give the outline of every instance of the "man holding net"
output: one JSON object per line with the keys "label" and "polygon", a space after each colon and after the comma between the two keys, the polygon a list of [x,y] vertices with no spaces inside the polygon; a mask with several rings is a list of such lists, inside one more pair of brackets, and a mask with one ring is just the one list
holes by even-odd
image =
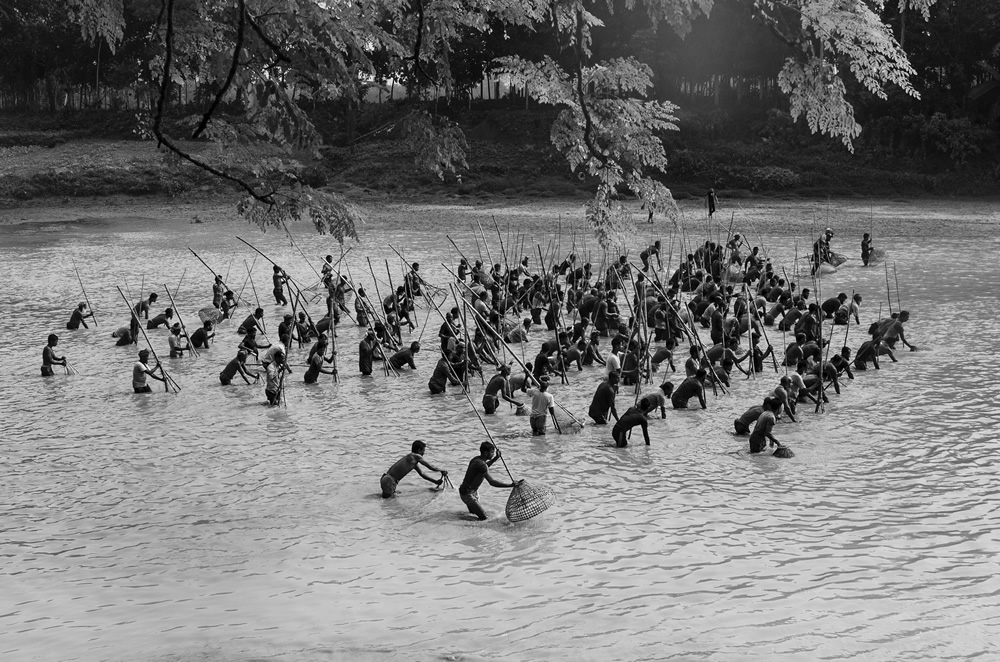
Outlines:
{"label": "man holding net", "polygon": [[[413,470],[425,480],[440,487],[447,476],[448,472],[437,468],[423,459],[423,455],[426,450],[426,444],[420,440],[415,440],[411,446],[411,452],[394,463],[380,479],[381,495],[383,499],[395,496],[397,485],[403,478]],[[441,473],[441,479],[433,479],[421,470],[420,464],[433,471]]]}
{"label": "man holding net", "polygon": [[480,521],[487,520],[488,516],[479,503],[478,494],[478,489],[484,480],[494,487],[503,488],[513,488],[524,481],[513,483],[504,483],[495,479],[489,472],[489,467],[502,457],[495,445],[488,441],[482,443],[480,447],[480,455],[471,460],[463,481],[459,488],[459,495],[468,508],[469,512],[476,516]]}

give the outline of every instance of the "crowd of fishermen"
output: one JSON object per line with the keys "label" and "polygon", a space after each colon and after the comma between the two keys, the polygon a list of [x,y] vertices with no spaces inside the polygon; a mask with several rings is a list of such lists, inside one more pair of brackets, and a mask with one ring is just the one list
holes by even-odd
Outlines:
{"label": "crowd of fishermen", "polygon": [[[345,316],[367,331],[358,344],[358,372],[370,377],[379,363],[386,374],[417,368],[415,357],[422,348],[420,340],[404,341],[404,332],[416,331],[418,304],[427,308],[426,328],[432,311],[439,315],[436,361],[426,386],[432,396],[457,386],[468,392],[470,376],[479,375],[483,380],[482,410],[495,415],[502,399],[528,416],[533,435],[545,435],[549,418],[558,431],[583,424],[556,401],[548,389],[555,380],[568,385],[568,372],[598,365],[603,374],[587,414],[596,426],[613,422],[611,436],[617,446],[626,447],[632,430],[638,426],[649,444],[647,417],[658,410],[664,419],[668,408],[685,409],[692,400],[707,408],[706,390],[726,392],[734,370],[748,377],[762,373],[768,357],[776,370],[779,358],[768,338],[768,328],[793,336],[779,359],[787,369],[762,400],[733,422],[736,434],[749,434],[751,453],[779,445],[771,430],[781,415],[795,422],[798,402],[820,405],[858,370],[878,369],[881,355],[895,361],[897,342],[912,349],[903,332],[909,315],[905,310],[871,324],[860,348],[831,350],[823,325],[860,325],[861,293],[842,293],[819,301],[808,287],[799,288],[738,233],[721,242],[707,241],[686,256],[672,273],[663,273],[661,241],[653,242],[632,261],[625,255],[598,269],[572,252],[547,267],[524,255],[514,264],[460,258],[447,289],[424,281],[418,263],[408,262],[401,284],[373,301],[362,286],[355,287],[331,256],[325,257],[317,286],[301,289],[278,264],[273,266],[272,291],[276,307],[293,309],[283,314],[274,337],[268,338],[260,300],[237,327],[242,340],[218,376],[221,384],[264,382],[267,403],[281,405],[288,375],[293,374],[288,358],[291,347],[309,347],[302,380],[314,384],[322,374],[339,376],[335,330]],[[119,346],[137,343],[141,334],[149,343],[133,366],[132,385],[137,394],[152,391],[147,379],[162,381],[167,389],[178,388],[157,359],[145,331],[166,328],[169,357],[176,358],[210,347],[218,323],[230,319],[245,300],[215,275],[211,305],[198,312],[201,325],[191,335],[172,306],[154,315],[158,294],[149,293],[131,307],[129,324],[112,332]],[[53,375],[52,365],[68,365],[56,352],[58,337],[53,334],[43,352],[42,375]],[[85,301],[73,311],[66,328],[76,330],[92,316]],[[667,379],[654,389],[642,389],[661,368],[677,374],[677,386]],[[821,261],[830,253],[831,228],[814,245],[814,257]],[[325,316],[314,321],[305,306],[325,298]],[[620,415],[616,402],[624,389],[632,393],[631,404]],[[525,345],[533,338],[543,339],[536,354],[525,356]],[[863,258],[871,253],[870,237],[862,242]],[[441,307],[449,298],[458,305]],[[347,302],[354,295],[353,314]]]}

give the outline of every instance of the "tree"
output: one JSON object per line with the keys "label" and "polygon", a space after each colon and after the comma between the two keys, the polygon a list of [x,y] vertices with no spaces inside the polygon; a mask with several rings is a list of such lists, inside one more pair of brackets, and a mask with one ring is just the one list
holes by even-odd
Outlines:
{"label": "tree", "polygon": [[[516,52],[501,58],[497,65],[540,102],[560,109],[551,131],[552,141],[572,170],[597,179],[598,188],[586,214],[602,242],[614,242],[629,225],[629,214],[616,198],[626,191],[667,215],[675,208],[669,189],[654,177],[668,165],[661,136],[677,129],[674,103],[651,98],[653,84],[651,67],[633,56],[598,58],[593,47],[605,24],[596,12],[631,15],[633,24],[686,36],[698,17],[710,17],[714,0],[468,0],[459,4],[424,0],[361,0],[353,3],[298,0],[163,0],[152,38],[160,49],[151,66],[160,79],[160,99],[150,127],[159,145],[240,187],[246,195],[238,208],[257,223],[279,225],[290,219],[310,218],[320,232],[330,232],[339,240],[355,235],[356,209],[334,193],[310,189],[278,166],[248,178],[205,163],[184,151],[163,129],[163,110],[172,75],[181,66],[208,83],[211,91],[205,111],[191,121],[192,138],[209,138],[227,146],[265,140],[287,150],[319,148],[317,133],[298,100],[323,96],[359,99],[364,81],[383,77],[372,58],[376,52],[395,64],[396,75],[442,90],[448,98],[467,85],[470,67],[453,63],[467,51],[470,35],[507,30],[531,30],[552,40],[546,54]],[[811,131],[839,138],[849,150],[860,131],[845,83],[848,74],[874,96],[884,99],[888,85],[916,97],[910,78],[915,73],[888,26],[879,17],[886,0],[738,0],[789,49],[777,80],[789,100],[792,117],[804,119]],[[454,124],[418,113],[407,123],[423,162],[440,174],[462,166],[465,142]],[[115,47],[123,35],[123,0],[66,0],[83,35]],[[891,0],[903,8],[927,15],[934,0]],[[429,150],[443,136],[443,149]]]}

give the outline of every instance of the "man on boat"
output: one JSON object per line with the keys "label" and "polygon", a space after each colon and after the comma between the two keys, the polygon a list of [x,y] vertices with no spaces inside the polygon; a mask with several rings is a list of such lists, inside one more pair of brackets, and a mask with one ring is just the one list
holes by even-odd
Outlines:
{"label": "man on boat", "polygon": [[811,274],[815,274],[821,264],[825,262],[832,263],[832,256],[831,252],[830,241],[834,235],[832,228],[827,228],[825,231],[814,244],[813,249]]}
{"label": "man on boat", "polygon": [[489,518],[479,503],[478,490],[484,480],[494,487],[503,488],[513,488],[524,481],[513,483],[504,483],[495,479],[488,470],[497,460],[501,459],[500,451],[490,442],[483,442],[480,447],[480,455],[470,461],[466,474],[459,488],[459,494],[471,514],[475,515],[481,521]]}
{"label": "man on boat", "polygon": [[94,316],[92,315],[94,314],[85,312],[87,307],[86,303],[81,302],[73,312],[69,321],[65,327],[69,330],[78,330],[81,324],[85,328],[89,329],[89,326],[85,323],[85,318]]}
{"label": "man on boat", "polygon": [[[440,486],[448,475],[447,471],[438,469],[422,458],[426,450],[426,444],[420,440],[415,440],[411,446],[411,452],[396,461],[382,476],[380,480],[381,496],[384,499],[395,496],[398,483],[413,470],[425,480]],[[421,465],[441,474],[441,478],[434,479],[424,473],[421,469]]]}

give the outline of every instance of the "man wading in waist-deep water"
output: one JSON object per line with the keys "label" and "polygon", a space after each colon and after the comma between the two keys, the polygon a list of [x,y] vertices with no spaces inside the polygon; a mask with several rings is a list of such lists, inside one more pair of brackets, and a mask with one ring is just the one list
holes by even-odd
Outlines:
{"label": "man wading in waist-deep water", "polygon": [[[426,444],[420,440],[415,440],[411,446],[411,452],[401,458],[390,467],[382,476],[380,480],[382,498],[389,498],[395,496],[398,483],[411,471],[415,469],[418,475],[437,486],[441,485],[448,472],[435,467],[422,458],[426,450]],[[436,480],[428,476],[420,468],[420,464],[441,474],[441,478]]]}
{"label": "man wading in waist-deep water", "polygon": [[467,506],[468,510],[480,520],[487,520],[488,516],[479,503],[478,494],[478,489],[484,480],[494,487],[505,488],[513,488],[524,480],[514,483],[506,483],[496,480],[489,472],[489,467],[501,458],[501,454],[491,442],[483,442],[480,447],[480,455],[471,460],[464,479],[459,488],[459,493],[462,500]]}

